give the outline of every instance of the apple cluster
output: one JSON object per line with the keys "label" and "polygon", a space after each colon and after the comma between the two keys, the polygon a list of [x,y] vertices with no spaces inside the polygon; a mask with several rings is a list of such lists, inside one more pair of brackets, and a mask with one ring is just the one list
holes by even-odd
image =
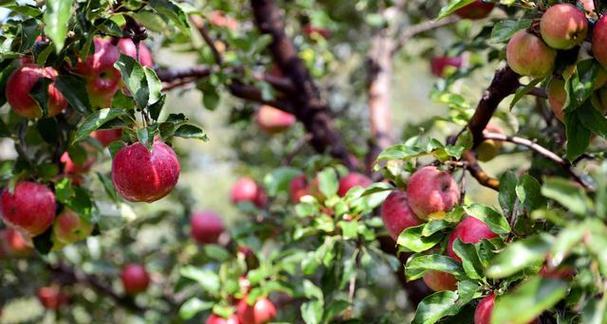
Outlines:
{"label": "apple cluster", "polygon": [[593,1],[579,1],[585,10],[568,3],[561,3],[553,5],[544,12],[538,23],[534,23],[530,28],[516,32],[509,41],[506,50],[507,62],[511,69],[521,75],[537,79],[551,78],[548,83],[546,89],[549,103],[554,114],[560,121],[564,121],[564,110],[567,99],[566,80],[570,79],[575,72],[577,66],[573,65],[561,69],[557,68],[557,53],[562,52],[577,52],[588,40],[591,54],[601,67],[597,73],[594,82],[594,92],[591,98],[592,106],[602,112],[607,111],[607,65],[607,16],[603,15],[595,23],[591,34],[591,24],[588,17],[592,17],[595,10]]}

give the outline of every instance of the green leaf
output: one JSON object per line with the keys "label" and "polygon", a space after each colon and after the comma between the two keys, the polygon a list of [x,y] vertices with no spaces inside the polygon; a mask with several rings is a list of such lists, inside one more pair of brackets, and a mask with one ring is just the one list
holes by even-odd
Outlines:
{"label": "green leaf", "polygon": [[437,254],[425,255],[421,255],[415,254],[408,259],[405,265],[405,274],[408,280],[415,280],[423,277],[424,273],[429,270],[433,270],[450,273],[458,277],[464,277],[464,271],[460,263],[449,257]]}
{"label": "green leaf", "polygon": [[264,177],[263,182],[269,196],[274,197],[280,192],[288,192],[289,188],[290,180],[302,173],[298,169],[290,167],[280,167],[273,170]]}
{"label": "green leaf", "polygon": [[209,301],[204,301],[198,298],[194,297],[187,300],[186,302],[182,304],[179,310],[179,314],[180,318],[184,320],[188,320],[192,318],[197,314],[203,311],[205,311],[213,308],[214,303]]}
{"label": "green leaf", "polygon": [[208,141],[208,137],[204,130],[197,126],[189,124],[185,124],[180,126],[175,130],[175,131],[173,135],[177,137],[194,139],[198,139],[204,141]]}
{"label": "green leaf", "polygon": [[544,183],[541,189],[541,193],[546,197],[554,200],[570,211],[579,215],[587,215],[592,208],[592,202],[582,187],[566,179],[553,177],[548,177],[544,179]]}
{"label": "green leaf", "polygon": [[544,311],[550,309],[566,296],[568,288],[568,284],[564,281],[553,279],[537,277],[533,277],[524,282],[513,291],[496,299],[491,319],[492,323],[526,324],[538,317]]}
{"label": "green leaf", "polygon": [[491,230],[493,232],[499,235],[508,234],[511,230],[510,226],[506,218],[502,215],[493,209],[489,207],[479,204],[473,204],[469,206],[464,206],[464,209],[468,215],[472,216],[480,220],[486,224]]}
{"label": "green leaf", "polygon": [[149,5],[160,14],[166,17],[174,23],[184,34],[189,35],[189,25],[188,21],[187,16],[181,7],[176,3],[170,0],[150,0]]}
{"label": "green leaf", "polygon": [[221,99],[221,98],[215,87],[210,87],[205,91],[203,93],[203,104],[205,108],[211,111],[213,111],[219,106]]}
{"label": "green leaf", "polygon": [[515,20],[502,20],[497,22],[494,26],[491,33],[491,40],[496,43],[503,43],[509,41],[514,34],[518,31],[527,28],[531,26],[532,20],[530,19],[517,19]]}
{"label": "green leaf", "polygon": [[315,300],[313,301],[307,302],[301,305],[301,314],[302,318],[306,324],[317,324],[321,323],[323,316],[324,311],[323,308],[323,302],[319,300]]}
{"label": "green leaf", "polygon": [[586,101],[581,107],[576,110],[577,116],[579,120],[583,125],[584,127],[601,136],[607,139],[607,120],[604,115],[595,108],[590,101]]}
{"label": "green leaf", "polygon": [[586,304],[582,310],[582,319],[581,323],[590,324],[603,324],[607,322],[607,294],[603,294],[603,296],[600,300],[595,298],[588,300]]}
{"label": "green leaf", "polygon": [[589,129],[584,126],[579,116],[580,112],[576,111],[570,112],[565,110],[565,118],[567,142],[566,149],[566,153],[567,157],[570,161],[574,160],[585,152],[589,145],[591,133]]}
{"label": "green leaf", "polygon": [[161,100],[162,94],[162,84],[154,70],[148,67],[142,67],[144,71],[149,93],[147,105],[152,105],[156,103]]}
{"label": "green leaf", "polygon": [[546,203],[544,198],[541,193],[541,184],[534,177],[527,175],[523,175],[519,180],[516,189],[516,193],[518,198],[528,211],[532,211],[536,209],[543,207]]}
{"label": "green leaf", "polygon": [[454,13],[455,11],[476,1],[477,0],[453,0],[449,1],[448,5],[440,9],[439,15],[437,19],[441,19]]}
{"label": "green leaf", "polygon": [[398,245],[403,247],[409,251],[418,252],[422,252],[427,250],[433,247],[440,242],[443,236],[440,232],[433,235],[426,237],[422,235],[423,229],[426,224],[422,224],[417,226],[408,228],[403,231],[399,236],[397,242]]}
{"label": "green leaf", "polygon": [[150,130],[146,127],[141,127],[143,128],[138,128],[136,131],[137,138],[139,142],[150,150],[152,146],[152,143],[153,133],[151,137],[150,134]]}
{"label": "green leaf", "polygon": [[324,321],[327,322],[333,322],[330,320],[332,320],[336,317],[341,315],[345,310],[349,308],[351,304],[347,301],[343,300],[334,300],[329,304],[324,312]]}
{"label": "green leaf", "polygon": [[550,250],[555,238],[547,234],[540,234],[517,241],[509,245],[495,257],[490,266],[486,271],[486,275],[491,278],[504,278],[516,273],[521,270],[538,263],[542,262],[545,258]]}
{"label": "green leaf", "polygon": [[57,77],[55,81],[55,85],[57,88],[67,100],[69,104],[81,113],[87,115],[91,110],[90,104],[88,98],[88,94],[86,89],[84,80],[78,76],[72,75],[68,75],[62,74]]}
{"label": "green leaf", "polygon": [[484,271],[483,266],[480,260],[477,250],[473,244],[467,244],[463,243],[460,239],[456,239],[453,244],[453,250],[458,257],[462,260],[462,266],[466,274],[469,278],[478,280],[482,278]]}
{"label": "green leaf", "polygon": [[330,198],[336,195],[338,190],[339,183],[336,171],[332,168],[326,168],[318,173],[317,177],[319,181],[319,188],[324,197]]}
{"label": "green leaf", "polygon": [[64,45],[69,25],[69,21],[72,15],[72,8],[73,0],[47,0],[43,20],[45,25],[44,30],[45,34],[52,40],[56,51],[58,54],[62,49]]}
{"label": "green leaf", "polygon": [[516,176],[513,171],[509,171],[500,176],[500,185],[498,199],[503,212],[505,215],[509,216],[513,214],[516,201],[516,191],[515,191],[518,181]]}
{"label": "green leaf", "polygon": [[96,130],[104,124],[110,121],[115,119],[126,115],[126,111],[122,109],[109,108],[105,108],[97,111],[87,116],[78,128],[75,133],[73,142],[76,142],[86,138],[90,135],[90,133]]}
{"label": "green leaf", "polygon": [[452,291],[439,291],[423,299],[418,306],[412,324],[432,324],[437,322],[444,317],[456,314],[460,310],[457,304],[458,294]]}
{"label": "green leaf", "polygon": [[102,184],[106,193],[114,202],[118,202],[119,200],[117,193],[114,187],[111,179],[107,176],[99,172],[96,173],[98,178]]}
{"label": "green leaf", "polygon": [[135,100],[138,108],[142,109],[147,107],[150,94],[148,87],[148,83],[146,79],[146,74],[144,69],[136,60],[129,56],[121,55],[119,59],[115,64],[115,67],[120,70],[122,79],[128,90]]}
{"label": "green leaf", "polygon": [[557,265],[561,263],[568,254],[570,250],[577,246],[580,241],[582,240],[585,233],[588,229],[587,223],[581,224],[571,223],[557,235],[556,239],[550,253],[550,259],[553,265]]}
{"label": "green leaf", "polygon": [[217,273],[213,271],[209,270],[204,270],[197,268],[193,266],[187,266],[182,268],[180,272],[181,276],[195,281],[201,285],[206,291],[212,294],[217,293],[220,287],[220,279]]}
{"label": "green leaf", "polygon": [[541,83],[544,80],[540,78],[541,79],[536,79],[532,81],[528,84],[516,90],[515,94],[510,104],[510,111],[519,101],[533,89],[535,88],[537,84]]}

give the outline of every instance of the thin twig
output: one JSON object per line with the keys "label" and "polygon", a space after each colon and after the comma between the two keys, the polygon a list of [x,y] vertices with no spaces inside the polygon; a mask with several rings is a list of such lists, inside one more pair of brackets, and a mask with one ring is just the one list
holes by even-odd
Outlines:
{"label": "thin twig", "polygon": [[205,23],[201,16],[190,16],[190,20],[197,30],[205,42],[210,48],[216,64],[220,66],[223,65],[223,59],[221,54],[217,48],[213,40],[210,36]]}
{"label": "thin twig", "polygon": [[408,27],[401,32],[397,41],[391,52],[391,55],[395,55],[397,53],[403,48],[407,41],[419,34],[450,25],[455,23],[459,21],[459,18],[456,16],[451,16],[444,19],[438,20],[434,20],[426,21],[422,23]]}

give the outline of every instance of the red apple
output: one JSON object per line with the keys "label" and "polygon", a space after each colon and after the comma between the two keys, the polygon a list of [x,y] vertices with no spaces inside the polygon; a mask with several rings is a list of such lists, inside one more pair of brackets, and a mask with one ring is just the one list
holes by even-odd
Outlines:
{"label": "red apple", "polygon": [[[6,98],[9,104],[15,113],[23,117],[32,119],[42,117],[43,113],[38,104],[31,95],[32,90],[38,81],[43,78],[55,80],[58,74],[56,70],[51,67],[41,67],[34,64],[24,64],[12,73],[7,81],[5,91]],[[67,107],[67,101],[61,93],[55,86],[55,82],[51,82],[48,86],[47,116],[51,117],[57,115]]]}
{"label": "red apple", "polygon": [[577,1],[582,4],[582,6],[586,12],[594,12],[595,10],[594,0],[579,0],[581,1]]}
{"label": "red apple", "polygon": [[20,232],[15,229],[11,228],[8,228],[0,230],[0,256],[18,257],[30,255],[33,251],[31,244],[27,240]]}
{"label": "red apple", "polygon": [[226,230],[222,219],[214,212],[207,211],[205,212],[198,212],[193,214],[191,218],[191,237],[199,243],[202,244],[216,244],[221,234]]}
{"label": "red apple", "polygon": [[434,291],[457,290],[457,280],[454,276],[449,273],[438,271],[431,270],[426,272],[423,277],[423,281],[428,287]]}
{"label": "red apple", "polygon": [[69,174],[80,174],[88,172],[95,161],[95,157],[91,155],[87,157],[85,161],[81,164],[77,164],[73,162],[68,152],[64,152],[59,160],[64,164],[64,173]]}
{"label": "red apple", "polygon": [[46,186],[32,182],[25,181],[17,183],[15,187],[14,193],[11,194],[8,189],[5,189],[0,196],[0,209],[4,221],[8,224],[27,233],[32,236],[39,235],[48,229],[51,225],[55,217],[56,206],[54,193]]}
{"label": "red apple", "polygon": [[565,81],[561,79],[557,78],[552,78],[548,84],[546,89],[548,100],[550,107],[554,114],[556,118],[562,122],[564,119],[564,107],[566,102],[567,96],[565,89]]}
{"label": "red apple", "polygon": [[147,289],[150,282],[150,277],[143,265],[137,264],[128,264],[122,269],[121,276],[121,280],[126,294],[135,295],[144,291]]}
{"label": "red apple", "polygon": [[105,147],[106,147],[113,142],[120,139],[122,135],[122,129],[99,129],[91,133],[91,136],[97,140]]}
{"label": "red apple", "polygon": [[525,30],[521,30],[514,34],[508,43],[506,51],[507,62],[512,70],[521,75],[537,78],[545,78],[553,71],[556,59],[556,50],[547,46],[541,38]]}
{"label": "red apple", "polygon": [[449,69],[454,69],[456,70],[462,67],[463,61],[462,57],[460,56],[451,57],[447,56],[439,56],[431,58],[431,71],[434,76],[439,77],[445,77]]}
{"label": "red apple", "polygon": [[118,193],[127,200],[137,202],[152,202],[161,199],[172,191],[178,181],[180,170],[180,165],[176,155],[172,148],[161,141],[157,139],[153,143],[151,151],[145,146],[138,142],[122,148],[117,152],[112,162],[112,181]]}
{"label": "red apple", "polygon": [[49,310],[56,310],[60,308],[60,307],[68,302],[68,297],[62,292],[58,286],[52,285],[53,286],[42,287],[38,289],[37,294],[38,299],[41,304],[45,308]]}
{"label": "red apple", "polygon": [[261,105],[257,112],[255,119],[259,127],[265,132],[269,134],[276,134],[284,131],[291,127],[296,121],[295,116],[289,113],[283,111],[274,107],[266,105]]}
{"label": "red apple", "polygon": [[481,0],[476,0],[476,1],[457,10],[455,14],[462,18],[476,20],[486,18],[496,5],[493,3],[485,2]]}
{"label": "red apple", "polygon": [[354,172],[352,172],[340,179],[339,184],[338,195],[343,198],[351,188],[356,187],[360,187],[365,188],[371,185],[374,182],[366,176],[362,174]]}
{"label": "red apple", "polygon": [[381,214],[384,224],[390,235],[396,241],[401,232],[407,228],[421,224],[421,222],[415,215],[409,206],[406,193],[398,189],[392,192],[386,199],[382,205],[381,210]]}
{"label": "red apple", "polygon": [[456,254],[453,249],[454,240],[459,239],[462,243],[470,244],[477,243],[484,239],[490,239],[499,236],[492,231],[483,221],[471,216],[467,216],[456,226],[450,235],[447,250],[449,256],[461,262],[461,259]]}
{"label": "red apple", "polygon": [[585,39],[588,32],[588,22],[584,13],[575,6],[567,3],[563,3],[554,5],[548,8],[542,16],[540,23],[540,30],[543,40],[551,47],[557,49],[570,49],[582,43]]}
{"label": "red apple", "polygon": [[238,319],[241,324],[264,324],[269,322],[276,317],[277,310],[273,303],[267,298],[262,298],[256,301],[253,306],[247,304],[246,298],[242,298],[239,302],[237,306],[237,312],[236,312]]}
{"label": "red apple", "polygon": [[247,177],[243,177],[238,180],[232,187],[231,194],[231,200],[233,204],[238,204],[244,202],[250,202],[256,205],[257,207],[262,208],[267,204],[267,197],[263,189],[251,178]]}
{"label": "red apple", "polygon": [[211,314],[207,319],[205,323],[208,324],[241,324],[238,319],[236,315],[237,314],[233,314],[228,318],[226,319],[214,314]]}
{"label": "red apple", "polygon": [[239,25],[238,21],[235,19],[226,15],[223,11],[215,10],[209,13],[208,18],[209,23],[215,26],[228,29],[233,31],[237,29]]}
{"label": "red apple", "polygon": [[440,218],[444,213],[452,208],[459,203],[460,197],[460,191],[458,185],[450,174],[440,170],[433,166],[427,166],[418,170],[410,177],[407,189],[407,195],[410,207],[420,219],[425,220],[432,218]]}
{"label": "red apple", "polygon": [[95,51],[93,55],[88,56],[85,62],[79,62],[76,67],[76,71],[85,78],[89,100],[92,106],[98,108],[105,108],[110,107],[114,95],[119,88],[121,79],[120,72],[114,67],[114,63],[119,59],[120,53],[118,48],[108,39],[97,37],[93,39]]}
{"label": "red apple", "polygon": [[62,213],[58,215],[53,226],[53,234],[55,239],[61,243],[66,244],[70,244],[87,238],[93,230],[93,225],[73,211],[69,209],[65,208]]}
{"label": "red apple", "polygon": [[310,190],[307,177],[303,174],[293,178],[290,182],[289,187],[289,192],[291,203],[295,204],[299,203],[302,197],[310,194]]}
{"label": "red apple", "polygon": [[303,28],[303,33],[308,36],[316,35],[320,36],[325,39],[327,39],[331,37],[331,31],[325,28],[314,26],[311,24],[306,24]]}
{"label": "red apple", "polygon": [[154,64],[153,61],[152,55],[148,47],[143,43],[141,41],[137,47],[131,38],[121,38],[118,42],[118,47],[120,52],[125,55],[129,56],[138,61],[142,66],[146,66],[152,68]]}
{"label": "red apple", "polygon": [[490,324],[491,315],[492,313],[495,301],[495,295],[496,294],[492,293],[484,297],[478,304],[475,311],[474,318],[474,324]]}

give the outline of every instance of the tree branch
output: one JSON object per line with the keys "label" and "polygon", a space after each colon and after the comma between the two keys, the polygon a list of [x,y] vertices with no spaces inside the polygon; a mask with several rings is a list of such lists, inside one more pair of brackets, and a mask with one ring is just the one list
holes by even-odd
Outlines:
{"label": "tree branch", "polygon": [[211,50],[213,56],[216,64],[221,66],[223,63],[223,59],[221,54],[215,45],[214,41],[210,36],[206,27],[204,20],[199,16],[195,16],[190,16],[190,20],[201,36],[206,44],[208,45]]}
{"label": "tree branch", "polygon": [[492,177],[487,174],[482,168],[479,164],[475,156],[474,152],[470,151],[463,152],[462,158],[466,163],[466,168],[470,173],[477,181],[480,184],[491,189],[498,191],[500,184],[499,180]]}
{"label": "tree branch", "polygon": [[459,18],[456,16],[452,16],[439,20],[433,20],[427,21],[414,25],[408,27],[399,33],[399,37],[394,47],[391,51],[391,56],[392,56],[399,52],[403,48],[407,41],[419,34],[450,25],[455,23],[459,21]]}

